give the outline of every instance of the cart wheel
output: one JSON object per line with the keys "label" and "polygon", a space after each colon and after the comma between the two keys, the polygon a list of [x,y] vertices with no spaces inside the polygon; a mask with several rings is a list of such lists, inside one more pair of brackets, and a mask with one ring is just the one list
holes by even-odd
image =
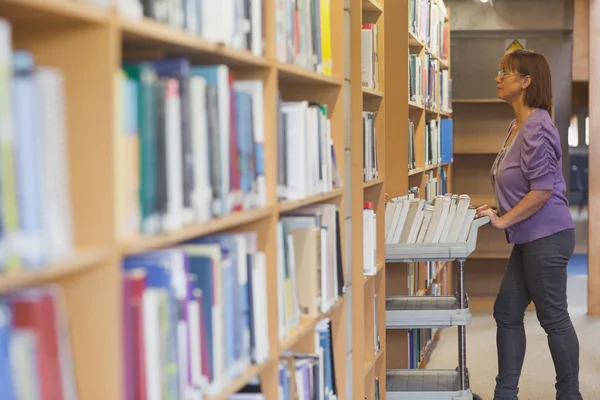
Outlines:
{"label": "cart wheel", "polygon": [[478,394],[473,393],[473,400],[484,400],[480,397],[482,396],[476,395]]}

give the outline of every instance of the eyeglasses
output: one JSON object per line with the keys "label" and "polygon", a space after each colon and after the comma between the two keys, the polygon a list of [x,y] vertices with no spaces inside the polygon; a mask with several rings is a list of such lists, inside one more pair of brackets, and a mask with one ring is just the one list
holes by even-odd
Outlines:
{"label": "eyeglasses", "polygon": [[503,80],[505,78],[509,76],[516,75],[523,76],[527,76],[527,74],[519,73],[510,73],[504,70],[498,70],[497,73],[497,77],[498,77]]}

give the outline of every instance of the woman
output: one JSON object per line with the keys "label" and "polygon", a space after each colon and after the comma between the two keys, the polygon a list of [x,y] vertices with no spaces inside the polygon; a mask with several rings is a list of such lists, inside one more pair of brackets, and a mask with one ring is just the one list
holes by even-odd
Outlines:
{"label": "woman", "polygon": [[532,51],[518,50],[507,53],[502,59],[496,80],[498,97],[513,106],[515,117],[509,127],[503,146],[492,167],[491,180],[496,197],[497,211],[486,205],[477,208],[477,216],[489,216],[492,227],[505,231],[508,243],[514,244],[494,306],[494,316],[497,326],[498,371],[494,400],[513,400],[518,398],[518,385],[526,347],[526,337],[524,329],[524,313],[530,302],[534,302],[538,319],[546,333],[556,372],[556,400],[569,400],[582,399],[579,389],[579,343],[567,309],[566,283],[567,279],[566,266],[574,250],[574,225],[568,206],[565,181],[562,172],[562,158],[559,134],[551,119],[552,96],[550,67],[543,56]]}

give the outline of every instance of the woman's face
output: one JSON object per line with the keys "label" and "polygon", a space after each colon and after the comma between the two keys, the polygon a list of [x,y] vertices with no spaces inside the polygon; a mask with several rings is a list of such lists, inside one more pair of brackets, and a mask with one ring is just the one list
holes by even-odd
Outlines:
{"label": "woman's face", "polygon": [[498,97],[503,100],[510,103],[519,97],[526,86],[524,86],[525,83],[522,74],[516,72],[504,70],[500,69],[495,79],[497,86]]}

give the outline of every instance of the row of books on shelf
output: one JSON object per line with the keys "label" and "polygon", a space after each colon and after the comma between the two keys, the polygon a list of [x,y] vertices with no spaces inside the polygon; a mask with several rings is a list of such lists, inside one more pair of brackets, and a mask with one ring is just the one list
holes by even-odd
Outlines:
{"label": "row of books on shelf", "polygon": [[12,30],[8,21],[0,19],[0,101],[0,272],[11,272],[21,267],[33,269],[71,254],[73,247],[73,230],[71,210],[65,101],[65,80],[60,70],[37,64],[31,53],[12,49]]}
{"label": "row of books on shelf", "polygon": [[433,200],[437,196],[441,194],[442,195],[447,193],[447,174],[446,170],[443,165],[437,168],[437,174],[432,170],[425,172],[423,185],[425,200],[429,202]]}
{"label": "row of books on shelf", "polygon": [[[212,394],[231,377],[232,372],[255,362],[264,362],[269,356],[269,345],[266,321],[258,318],[266,318],[266,288],[257,285],[257,278],[265,279],[264,264],[248,266],[248,281],[242,285],[239,280],[244,278],[233,270],[246,263],[241,260],[211,265],[219,255],[207,247],[187,245],[182,248],[193,253],[206,253],[185,259],[173,249],[144,255],[136,261],[129,259],[124,262],[124,383],[126,400],[172,398],[200,399],[207,394]],[[0,392],[3,400],[34,399],[54,399],[77,400],[78,394],[71,350],[67,316],[61,287],[49,285],[17,291],[0,297]],[[282,399],[307,398],[335,400],[337,396],[331,321],[323,318],[315,327],[315,350],[306,354],[283,354],[279,363],[279,391]],[[251,381],[229,399],[264,399],[257,378],[257,382]],[[233,284],[229,295],[209,288]],[[219,274],[218,269],[226,264],[228,269]],[[256,335],[257,324],[262,324],[260,335]],[[221,327],[219,335],[212,329]]]}
{"label": "row of books on shelf", "polygon": [[[414,296],[418,293],[419,282],[424,281],[424,287],[427,291],[426,296],[448,296],[449,273],[444,267],[446,264],[442,262],[426,262],[423,269],[418,263],[411,263],[409,266],[408,280],[409,284],[408,291],[408,295]],[[437,329],[427,328],[414,328],[408,330],[408,361],[407,366],[411,369],[418,368],[421,361],[426,356],[425,352],[435,336]]]}
{"label": "row of books on shelf", "polygon": [[278,398],[282,400],[306,399],[325,400],[338,400],[337,382],[335,378],[335,366],[333,352],[334,343],[332,335],[332,327],[330,318],[325,318],[318,322],[315,328],[315,350],[310,353],[301,353],[285,352],[281,357],[278,368],[279,377]]}
{"label": "row of books on shelf", "polygon": [[123,262],[123,351],[125,399],[147,398],[156,399],[166,396],[173,398],[193,398],[202,394],[215,395],[252,365],[264,362],[269,355],[267,308],[266,265],[264,254],[257,249],[257,238],[255,233],[236,233],[197,238],[174,248],[161,249],[126,257]]}
{"label": "row of books on shelf", "polygon": [[445,164],[453,162],[453,120],[448,118],[443,118],[439,120],[428,120],[425,126],[425,165]]}
{"label": "row of books on shelf", "polygon": [[361,55],[362,87],[379,90],[379,62],[378,51],[379,49],[378,24],[363,24],[361,32]]}
{"label": "row of books on shelf", "polygon": [[429,119],[424,124],[424,131],[418,132],[417,127],[414,120],[409,118],[408,123],[408,168],[413,169],[417,167],[417,157],[415,149],[417,138],[423,132],[424,137],[423,141],[424,145],[424,166],[443,164],[448,164],[453,162],[453,120],[449,118],[435,119]]}
{"label": "row of books on shelf", "polygon": [[[236,49],[245,49],[258,56],[262,56],[264,51],[264,7],[263,0],[222,0],[218,1],[206,0],[116,0],[116,6],[121,15],[134,19],[148,18],[173,28],[182,30],[190,34],[200,36],[209,41],[217,43],[222,43]],[[106,6],[110,3],[106,1]]]}
{"label": "row of books on shelf", "polygon": [[386,235],[385,244],[410,243],[445,243],[466,242],[475,215],[475,207],[470,206],[470,196],[447,193],[444,195],[439,195],[431,202],[415,197],[411,194],[391,199],[386,205],[385,214],[385,229]]}
{"label": "row of books on shelf", "polygon": [[409,72],[409,100],[417,104],[433,110],[448,113],[452,113],[452,80],[450,77],[450,72],[446,69],[441,68],[439,61],[432,58],[429,52],[425,51],[423,58],[416,54],[408,54]]}
{"label": "row of books on shelf", "polygon": [[[190,240],[172,248],[156,250],[126,257],[123,262],[123,322],[126,399],[146,398],[152,399],[167,395],[173,398],[198,398],[202,395],[219,395],[226,386],[244,373],[250,366],[266,362],[270,354],[268,310],[268,301],[278,301],[279,340],[284,340],[299,324],[301,318],[318,318],[330,309],[342,293],[340,282],[342,277],[339,250],[339,222],[335,206],[316,206],[281,218],[278,251],[276,299],[271,298],[267,286],[267,270],[265,254],[258,249],[258,238],[256,232],[240,232],[207,236]],[[317,325],[317,344],[313,355],[297,363],[298,369],[306,367],[320,374],[317,381],[310,381],[310,387],[326,399],[333,398],[332,349],[330,327],[321,320]],[[285,377],[280,375],[283,393],[288,390]]]}
{"label": "row of books on shelf", "polygon": [[277,152],[278,172],[278,199],[283,200],[300,200],[310,196],[329,192],[342,186],[335,152],[327,106],[314,101],[302,101],[286,102],[279,98],[278,129],[278,148]]}
{"label": "row of books on shelf", "polygon": [[3,295],[0,299],[0,396],[1,400],[46,399],[76,400],[78,396],[70,344],[70,339],[63,295],[61,287],[49,285],[41,287],[25,289]]}
{"label": "row of books on shelf", "polygon": [[[116,106],[122,124],[116,140],[117,222],[122,237],[154,234],[175,230],[192,223],[202,223],[237,211],[266,206],[266,192],[264,150],[264,89],[262,80],[237,79],[227,65],[193,66],[186,57],[152,61],[145,61],[126,64],[118,76],[117,82],[120,99]],[[340,185],[331,132],[326,106],[309,101],[289,102],[279,101],[278,156],[278,193],[281,200],[299,200],[315,194],[327,192]]]}
{"label": "row of books on shelf", "polygon": [[449,280],[445,262],[431,261],[423,263],[409,263],[408,266],[407,283],[408,281],[407,294],[410,296],[414,296],[418,295],[421,289],[425,289],[429,291],[430,295],[438,296],[446,293],[448,288]]}
{"label": "row of books on shelf", "polygon": [[333,68],[331,54],[332,49],[331,40],[331,0],[275,0],[275,7],[276,57],[281,62],[291,63],[330,76]]}
{"label": "row of books on shelf", "polygon": [[377,112],[363,111],[363,181],[368,182],[379,177],[378,166],[379,168],[378,160],[377,141],[376,122]]}
{"label": "row of books on shelf", "polygon": [[412,329],[408,329],[408,364],[407,362],[408,369],[415,369],[420,367],[420,364],[426,355],[427,350],[432,341],[437,329],[427,328],[414,328]]}
{"label": "row of books on shelf", "polygon": [[117,224],[120,229],[120,236],[151,235],[180,228],[184,225],[196,222],[202,222],[237,211],[266,205],[266,194],[264,166],[264,125],[262,80],[236,80],[232,71],[225,65],[192,66],[187,57],[153,61],[144,61],[126,64],[117,76],[117,89],[120,94],[116,107],[121,123],[116,140]]}
{"label": "row of books on shelf", "polygon": [[278,291],[279,339],[283,341],[289,333],[298,327],[302,318],[317,318],[330,310],[344,293],[343,267],[342,262],[340,214],[337,206],[330,204],[318,204],[281,215],[277,228],[278,265]]}
{"label": "row of books on shelf", "polygon": [[448,11],[442,1],[428,0],[409,0],[409,31],[413,33],[438,57],[444,60],[448,60],[450,41],[449,37],[450,31],[450,24],[445,24],[445,18]]}

